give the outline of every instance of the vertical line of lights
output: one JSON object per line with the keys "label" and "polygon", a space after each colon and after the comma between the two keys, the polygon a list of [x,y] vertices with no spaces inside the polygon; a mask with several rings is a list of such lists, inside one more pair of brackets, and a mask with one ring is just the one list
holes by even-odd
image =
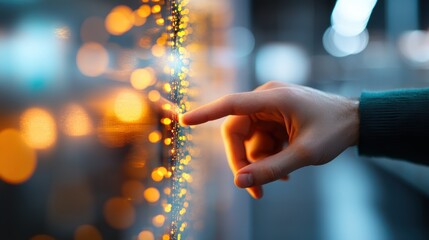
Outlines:
{"label": "vertical line of lights", "polygon": [[[176,117],[172,117],[171,139],[172,141],[170,153],[170,165],[172,174],[171,189],[171,194],[167,206],[171,206],[170,223],[169,236],[174,240],[183,238],[183,234],[188,223],[186,221],[186,214],[190,199],[188,184],[191,180],[189,162],[191,159],[190,151],[191,144],[189,140],[191,132],[189,127],[185,127],[180,125]],[[181,114],[187,111],[189,107],[188,101],[189,101],[187,93],[189,85],[188,77],[189,69],[189,55],[184,45],[187,39],[188,34],[187,29],[189,19],[187,16],[189,12],[187,8],[188,0],[171,0],[170,5],[170,13],[168,30],[170,35],[170,52],[169,56],[170,68],[170,100],[176,107],[176,113]]]}

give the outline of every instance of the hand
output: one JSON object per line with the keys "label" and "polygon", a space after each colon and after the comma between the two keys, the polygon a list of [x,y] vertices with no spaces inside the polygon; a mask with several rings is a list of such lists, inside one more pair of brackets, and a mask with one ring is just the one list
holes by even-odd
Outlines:
{"label": "hand", "polygon": [[287,178],[288,174],[304,166],[325,164],[333,159],[347,148],[357,143],[359,131],[358,102],[339,96],[325,93],[317,90],[302,86],[270,82],[258,88],[254,91],[228,95],[206,105],[200,107],[181,116],[180,120],[183,125],[194,125],[203,123],[230,115],[223,124],[222,132],[229,164],[231,169],[235,176],[235,184],[241,188],[246,188],[253,198],[258,199],[263,196],[262,185],[283,178]]}

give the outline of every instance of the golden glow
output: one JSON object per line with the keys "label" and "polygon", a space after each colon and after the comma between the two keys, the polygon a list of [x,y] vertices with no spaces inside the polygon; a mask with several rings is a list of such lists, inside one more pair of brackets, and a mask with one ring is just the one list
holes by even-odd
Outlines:
{"label": "golden glow", "polygon": [[108,66],[109,61],[109,57],[107,51],[101,44],[93,42],[89,42],[84,44],[78,51],[76,61],[77,61],[77,65],[81,73],[87,76],[91,77],[95,77],[99,76],[105,72]]}
{"label": "golden glow", "polygon": [[172,205],[171,204],[167,204],[164,208],[164,211],[167,213],[171,212],[172,208]]}
{"label": "golden glow", "polygon": [[76,104],[70,104],[65,109],[62,121],[62,127],[65,134],[76,137],[88,135],[92,130],[92,125],[91,120],[85,110],[80,106]]}
{"label": "golden glow", "polygon": [[145,230],[146,231],[141,231],[138,236],[138,240],[153,240],[155,239],[154,235],[151,231]]}
{"label": "golden glow", "polygon": [[138,15],[142,17],[147,18],[149,15],[150,17],[151,11],[151,7],[149,5],[145,4],[141,6],[137,11]]}
{"label": "golden glow", "polygon": [[162,237],[162,240],[170,240],[170,236],[168,234],[164,234]]}
{"label": "golden glow", "polygon": [[158,131],[155,131],[151,132],[148,136],[148,138],[151,143],[155,143],[159,142],[162,138],[162,134]]}
{"label": "golden glow", "polygon": [[54,240],[56,239],[51,236],[43,234],[39,234],[41,235],[37,235],[30,238],[30,240]]}
{"label": "golden glow", "polygon": [[151,174],[151,176],[153,180],[153,181],[158,182],[162,181],[164,177],[164,176],[161,172],[156,169],[154,169]]}
{"label": "golden glow", "polygon": [[156,44],[152,47],[151,51],[153,55],[154,56],[156,57],[160,57],[164,56],[164,55],[166,51],[165,47],[161,45],[157,44]]}
{"label": "golden glow", "polygon": [[43,109],[37,108],[32,108],[25,111],[22,115],[20,121],[20,129],[23,136],[27,144],[33,148],[38,149],[45,149],[51,147],[55,143],[57,135],[55,122],[53,118],[50,113]]}
{"label": "golden glow", "polygon": [[144,196],[147,202],[152,203],[154,203],[158,201],[160,197],[160,193],[159,193],[158,189],[152,187],[147,189],[144,192]]}
{"label": "golden glow", "polygon": [[76,230],[74,234],[74,240],[102,240],[102,236],[98,229],[95,227],[91,225],[80,225]]}
{"label": "golden glow", "polygon": [[134,26],[142,26],[146,23],[147,19],[146,17],[143,17],[139,15],[138,10],[137,10],[133,12],[134,16]]}
{"label": "golden glow", "polygon": [[171,104],[165,103],[167,104],[164,104],[162,105],[162,109],[169,111],[167,110],[171,110],[172,107]]}
{"label": "golden glow", "polygon": [[171,138],[165,138],[164,140],[164,144],[168,146],[169,145],[171,144]]}
{"label": "golden glow", "polygon": [[164,20],[163,18],[158,18],[160,19],[156,19],[156,24],[160,26],[163,26],[165,21]]}
{"label": "golden glow", "polygon": [[165,83],[163,87],[164,91],[168,93],[172,92],[171,91],[171,85],[169,83]]}
{"label": "golden glow", "polygon": [[161,93],[160,95],[159,91],[156,90],[152,90],[148,93],[148,97],[150,101],[155,102],[159,101],[161,97]]}
{"label": "golden glow", "polygon": [[33,174],[36,168],[37,163],[36,159],[36,155],[33,149],[30,148],[24,141],[24,140],[18,131],[13,129],[7,129],[0,132],[0,178],[9,183],[13,184],[17,184],[22,183],[28,180]]}
{"label": "golden glow", "polygon": [[154,84],[155,84],[156,80],[155,74],[153,69],[151,68],[143,68],[139,69],[136,69],[136,70],[132,72],[130,79],[132,85],[135,89],[142,90]]}
{"label": "golden glow", "polygon": [[170,125],[172,122],[173,121],[169,118],[164,118],[160,120],[162,121],[161,122],[165,125]]}
{"label": "golden glow", "polygon": [[157,227],[162,227],[164,224],[165,220],[165,216],[161,215],[156,215],[158,216],[155,216],[152,220],[153,225]]}
{"label": "golden glow", "polygon": [[130,181],[126,181],[122,186],[122,195],[129,200],[131,200],[134,202],[138,203],[142,202],[143,198],[144,187],[142,183],[136,180],[128,180]]}
{"label": "golden glow", "polygon": [[105,20],[105,25],[106,29],[110,34],[115,35],[121,35],[131,29],[134,23],[134,15],[132,10],[128,7],[124,5],[122,5],[114,8],[107,16]]}
{"label": "golden glow", "polygon": [[143,112],[143,103],[141,98],[137,93],[125,91],[124,92],[120,92],[117,96],[115,100],[114,109],[115,114],[120,121],[129,123],[132,122],[136,122],[141,119]]}
{"label": "golden glow", "polygon": [[161,10],[161,6],[159,5],[154,5],[152,8],[152,13],[159,13]]}
{"label": "golden glow", "polygon": [[135,219],[135,212],[134,208],[131,203],[127,200],[123,198],[115,197],[117,198],[112,198],[107,201],[104,206],[104,216],[107,223],[112,227],[118,229],[125,229],[129,227],[134,223]]}

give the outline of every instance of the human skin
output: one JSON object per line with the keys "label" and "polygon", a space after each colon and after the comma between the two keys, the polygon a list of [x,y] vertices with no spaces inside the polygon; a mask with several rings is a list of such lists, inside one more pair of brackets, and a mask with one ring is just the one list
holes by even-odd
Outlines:
{"label": "human skin", "polygon": [[235,184],[241,188],[245,188],[253,198],[260,199],[263,195],[262,185],[281,179],[287,179],[289,173],[305,166],[326,164],[350,146],[356,145],[358,141],[359,129],[359,105],[358,101],[319,91],[308,87],[274,82],[269,82],[250,92],[237,93],[225,96],[191,111],[180,116],[180,122],[184,125],[195,125],[228,116],[222,126],[222,133],[229,165],[235,177]]}

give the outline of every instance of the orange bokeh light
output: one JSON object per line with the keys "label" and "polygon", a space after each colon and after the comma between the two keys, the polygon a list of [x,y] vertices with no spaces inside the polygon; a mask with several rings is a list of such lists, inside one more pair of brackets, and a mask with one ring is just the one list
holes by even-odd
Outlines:
{"label": "orange bokeh light", "polygon": [[148,99],[153,102],[156,102],[160,100],[161,98],[161,93],[160,95],[159,91],[155,90],[151,90],[148,94]]}
{"label": "orange bokeh light", "polygon": [[164,56],[164,55],[166,51],[165,47],[162,45],[156,44],[152,47],[151,51],[153,55],[153,56],[158,57],[160,57]]}
{"label": "orange bokeh light", "polygon": [[161,132],[157,131],[155,131],[151,132],[148,136],[148,138],[151,143],[155,143],[159,142],[162,138],[162,136]]}
{"label": "orange bokeh light", "polygon": [[114,107],[114,112],[117,117],[120,121],[129,123],[131,122],[135,122],[139,121],[142,117],[143,113],[143,103],[141,97],[136,93],[129,91],[123,91],[118,94],[115,100]]}
{"label": "orange bokeh light", "polygon": [[117,229],[125,229],[129,227],[134,223],[135,219],[135,210],[131,203],[127,200],[123,198],[115,197],[117,198],[112,198],[107,201],[104,206],[104,213],[105,219],[110,226]]}
{"label": "orange bokeh light", "polygon": [[155,239],[154,235],[151,231],[145,230],[143,231],[141,231],[138,236],[138,240],[153,240]]}
{"label": "orange bokeh light", "polygon": [[160,214],[160,215],[155,216],[152,220],[153,225],[157,227],[162,227],[164,224],[165,220],[165,216]]}
{"label": "orange bokeh light", "polygon": [[92,130],[92,125],[91,120],[85,110],[81,106],[74,104],[70,104],[65,109],[62,121],[62,126],[64,133],[70,136],[75,136],[75,137],[88,135]]}
{"label": "orange bokeh light", "polygon": [[13,129],[6,129],[0,133],[0,178],[9,183],[13,184],[17,184],[22,183],[28,180],[33,174],[36,168],[37,163],[35,151],[29,147],[24,141],[24,140],[18,131]]}
{"label": "orange bokeh light", "polygon": [[54,120],[50,113],[43,109],[37,108],[32,108],[25,111],[22,115],[20,121],[20,127],[21,133],[25,140],[27,144],[33,148],[38,149],[45,149],[51,147],[55,143],[57,135],[56,129],[56,125]]}
{"label": "orange bokeh light", "polygon": [[128,7],[124,5],[122,5],[114,8],[107,16],[105,20],[105,25],[106,29],[110,34],[115,35],[121,35],[131,29],[134,23],[134,15],[132,10]]}
{"label": "orange bokeh light", "polygon": [[155,71],[151,68],[140,68],[142,69],[137,69],[132,72],[130,79],[132,85],[135,89],[142,90],[156,83]]}
{"label": "orange bokeh light", "polygon": [[102,240],[102,236],[98,229],[95,227],[91,225],[80,225],[76,230],[74,234],[74,240]]}
{"label": "orange bokeh light", "polygon": [[161,6],[159,5],[154,5],[152,8],[152,13],[159,13],[161,10]]}
{"label": "orange bokeh light", "polygon": [[146,18],[149,16],[150,16],[151,12],[151,7],[149,5],[145,4],[141,6],[137,11],[137,12],[139,15],[140,16]]}
{"label": "orange bokeh light", "polygon": [[158,189],[152,187],[147,189],[144,192],[144,196],[147,202],[152,203],[154,203],[158,201],[160,197],[160,193],[159,193]]}
{"label": "orange bokeh light", "polygon": [[108,66],[109,60],[108,52],[101,44],[93,42],[89,42],[84,44],[79,50],[77,54],[76,62],[78,67],[82,74],[91,77],[95,77],[99,76],[105,72]]}

